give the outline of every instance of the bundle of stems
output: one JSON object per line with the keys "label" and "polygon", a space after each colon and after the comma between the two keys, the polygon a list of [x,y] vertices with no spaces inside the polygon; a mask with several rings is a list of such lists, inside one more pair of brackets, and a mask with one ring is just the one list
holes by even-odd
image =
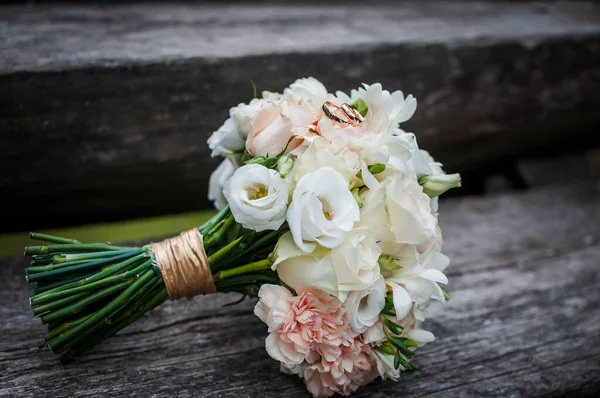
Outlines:
{"label": "bundle of stems", "polygon": [[[37,233],[31,233],[30,237],[50,244],[38,246],[30,246],[25,249],[25,254],[31,257],[31,266],[26,269],[27,280],[37,284],[30,301],[34,314],[39,316],[48,329],[44,336],[47,346],[60,357],[61,363],[69,362],[86,350],[110,337],[165,301],[168,296],[160,270],[153,259],[151,246],[133,247],[118,246],[107,243],[81,243],[75,240]],[[268,259],[280,235],[287,230],[285,226],[278,231],[257,232],[245,229],[236,223],[228,206],[199,228],[201,234],[214,282],[218,292],[236,292],[246,296],[256,296],[261,285],[265,283],[280,284],[279,280]]]}

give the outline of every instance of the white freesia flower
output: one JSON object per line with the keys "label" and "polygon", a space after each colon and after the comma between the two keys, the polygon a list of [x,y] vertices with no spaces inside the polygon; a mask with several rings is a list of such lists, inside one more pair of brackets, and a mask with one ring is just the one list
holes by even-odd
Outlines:
{"label": "white freesia flower", "polygon": [[221,210],[227,205],[227,201],[223,193],[223,189],[225,184],[233,174],[235,170],[233,163],[226,157],[221,163],[212,173],[209,180],[209,189],[208,196],[209,200],[213,201],[216,209]]}
{"label": "white freesia flower", "polygon": [[329,250],[321,247],[308,254],[298,248],[290,232],[287,232],[280,237],[271,257],[273,264],[272,268],[277,271],[279,278],[289,286],[294,289],[309,288],[314,288],[322,290],[337,297],[338,291],[337,281]]}
{"label": "white freesia flower", "polygon": [[407,95],[406,99],[401,91],[396,91],[392,93],[383,89],[381,83],[376,83],[372,85],[363,84],[363,86],[357,90],[352,90],[349,96],[342,92],[337,92],[336,95],[339,101],[352,104],[361,99],[369,109],[365,117],[365,128],[372,133],[381,134],[391,134],[392,130],[398,123],[402,123],[410,119],[416,110],[416,99],[411,95]]}
{"label": "white freesia flower", "polygon": [[434,175],[445,174],[442,168],[442,164],[435,161],[433,157],[426,151],[419,148],[415,135],[411,133],[406,133],[398,129],[395,134],[395,136],[400,137],[412,143],[410,157],[410,163],[409,168],[414,172],[417,179],[427,175]]}
{"label": "white freesia flower", "polygon": [[283,97],[285,99],[290,98],[296,101],[304,100],[310,102],[319,107],[326,101],[329,95],[325,86],[314,77],[309,77],[307,78],[301,78],[297,80],[284,90]]}
{"label": "white freesia flower", "polygon": [[424,345],[435,340],[435,337],[432,332],[426,330],[420,329],[412,329],[407,333],[407,337],[408,337],[413,340],[420,346]]}
{"label": "white freesia flower", "polygon": [[[449,264],[449,260],[447,256],[437,252],[432,248],[427,253],[421,254],[416,254],[419,259],[418,263],[411,266],[403,267],[397,270],[385,272],[386,282],[393,290],[393,298],[397,319],[400,320],[408,314],[414,303],[419,309],[426,308],[432,299],[443,302],[445,301],[443,292],[439,285],[448,283],[447,277],[442,273]],[[418,316],[417,311],[415,307],[415,317],[421,320],[422,316]]]}
{"label": "white freesia flower", "polygon": [[287,183],[278,172],[257,164],[249,164],[236,170],[224,189],[224,195],[228,202],[235,220],[246,228],[259,232],[265,230],[277,230],[285,221],[285,217],[288,200],[288,192]]}
{"label": "white freesia flower", "polygon": [[230,116],[219,129],[212,134],[208,141],[209,148],[212,150],[212,156],[224,156],[243,151],[246,143],[246,139],[251,130],[251,121],[268,101],[256,98],[251,100],[249,104],[241,104],[230,109]]}
{"label": "white freesia flower", "polygon": [[359,292],[366,295],[365,289],[369,288],[376,281],[380,279],[380,271],[378,263],[379,256],[381,255],[381,248],[377,245],[377,241],[372,237],[364,234],[365,230],[360,232],[351,234],[344,242],[331,251],[331,255],[338,282],[338,286],[340,293],[339,297],[343,302],[350,292]]}
{"label": "white freesia flower", "polygon": [[385,304],[386,285],[383,278],[379,277],[373,284],[364,290],[352,292],[348,297],[345,303],[351,326],[356,333],[363,333],[377,322],[379,315]]}
{"label": "white freesia flower", "polygon": [[390,379],[397,381],[400,376],[400,368],[395,370],[394,363],[394,356],[386,354],[374,349],[373,352],[377,367],[379,375],[383,380]]}
{"label": "white freesia flower", "polygon": [[348,187],[348,182],[340,173],[329,167],[323,167],[315,171],[304,175],[298,182],[292,194],[292,201],[288,209],[286,217],[296,245],[303,251],[309,253],[316,248],[314,241],[327,248],[334,248],[340,244],[352,229],[355,222],[360,219],[359,207]]}

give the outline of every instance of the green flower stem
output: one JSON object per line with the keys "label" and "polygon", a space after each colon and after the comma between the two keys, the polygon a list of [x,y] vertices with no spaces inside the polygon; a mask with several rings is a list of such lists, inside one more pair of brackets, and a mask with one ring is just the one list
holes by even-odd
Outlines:
{"label": "green flower stem", "polygon": [[41,317],[43,324],[59,321],[72,316],[84,310],[86,307],[95,302],[106,297],[116,294],[128,285],[132,284],[133,281],[126,281],[116,285],[110,286],[86,297],[85,299],[79,301],[72,305],[62,308],[61,310],[55,311]]}
{"label": "green flower stem", "polygon": [[129,298],[143,285],[150,279],[157,276],[152,269],[148,269],[136,282],[123,282],[126,284],[130,284],[121,294],[96,312],[88,319],[74,328],[68,330],[49,342],[49,345],[54,352],[65,350],[73,346],[88,336],[94,333],[100,323],[105,321],[109,317],[118,309],[129,302]]}
{"label": "green flower stem", "polygon": [[74,261],[97,259],[115,256],[122,254],[130,253],[132,249],[125,249],[123,250],[110,251],[106,251],[87,253],[76,253],[58,254],[53,256],[53,262],[58,264],[59,263],[64,263]]}
{"label": "green flower stem", "polygon": [[267,270],[271,269],[271,262],[267,259],[265,259],[238,267],[226,270],[221,271],[214,275],[213,280],[218,281],[223,280],[234,276],[246,274],[251,273],[257,271]]}
{"label": "green flower stem", "polygon": [[79,244],[80,242],[74,239],[64,238],[46,234],[33,232],[31,233],[30,234],[30,238],[33,239],[46,242],[58,244]]}
{"label": "green flower stem", "polygon": [[[51,262],[46,265],[40,265],[36,266],[28,267],[25,271],[27,275],[44,272],[51,271],[60,268],[70,266],[81,264],[88,262],[87,260],[81,260],[79,261],[66,262],[57,264]],[[38,262],[34,264],[39,264]]]}
{"label": "green flower stem", "polygon": [[91,244],[86,244],[77,243],[73,244],[62,244],[43,246],[30,246],[25,248],[25,255],[33,255],[64,252],[85,251],[93,252],[96,251],[114,251],[128,249],[132,250],[139,248],[131,247],[125,247],[115,246],[108,244],[95,243]]}
{"label": "green flower stem", "polygon": [[235,248],[244,237],[240,237],[226,245],[208,257],[208,263],[212,266],[216,265],[221,260],[227,256],[231,250]]}
{"label": "green flower stem", "polygon": [[57,308],[60,308],[72,302],[84,297],[89,294],[86,292],[79,293],[74,293],[70,295],[42,305],[33,306],[33,311],[34,315],[38,315]]}
{"label": "green flower stem", "polygon": [[229,206],[227,206],[220,211],[208,221],[204,224],[198,228],[201,234],[204,236],[216,225],[221,221],[228,215],[229,211]]}
{"label": "green flower stem", "polygon": [[[30,302],[34,306],[66,297],[75,294],[86,292],[125,281],[134,277],[139,273],[143,271],[151,264],[151,260],[148,260],[135,268],[122,274],[111,276],[107,276],[101,279],[91,283],[85,283],[81,284],[77,281],[78,286],[68,289],[55,292],[47,293],[37,296],[32,297]],[[94,275],[96,278],[98,274]],[[86,281],[87,279],[81,280]]]}
{"label": "green flower stem", "polygon": [[123,271],[136,264],[141,260],[148,258],[148,253],[142,253],[136,256],[119,263],[109,265],[99,272],[87,278],[81,279],[71,283],[62,283],[59,287],[37,294],[32,297],[32,303],[38,304],[45,301],[37,301],[42,297],[62,291],[85,285],[90,284],[103,279],[118,272]]}
{"label": "green flower stem", "polygon": [[75,349],[71,349],[60,357],[61,363],[67,363],[84,351],[92,347],[102,341],[117,334],[119,331],[128,326],[146,313],[167,300],[167,294],[165,289],[162,289],[149,301],[142,307],[135,312],[129,317],[118,323],[116,323],[110,328],[102,333],[99,338],[90,340]]}
{"label": "green flower stem", "polygon": [[82,317],[75,320],[63,323],[51,329],[43,336],[46,341],[48,341],[52,339],[68,329],[69,328],[75,326],[89,318],[92,315],[90,314]]}
{"label": "green flower stem", "polygon": [[112,257],[87,262],[83,264],[79,264],[67,267],[61,267],[61,268],[45,272],[27,275],[27,280],[30,282],[38,281],[42,279],[55,278],[59,276],[71,274],[73,272],[90,271],[112,263],[119,262],[119,260],[124,260],[142,253],[142,249],[137,249],[135,250],[131,250],[126,253]]}
{"label": "green flower stem", "polygon": [[204,242],[204,247],[206,251],[208,251],[219,243],[221,242],[229,228],[235,223],[235,219],[231,213],[224,221],[223,225],[221,226],[213,232],[212,231],[208,234],[206,239]]}

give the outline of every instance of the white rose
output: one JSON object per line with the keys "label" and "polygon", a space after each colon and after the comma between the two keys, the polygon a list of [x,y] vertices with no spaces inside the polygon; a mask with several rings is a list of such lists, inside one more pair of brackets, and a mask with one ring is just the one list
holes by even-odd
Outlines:
{"label": "white rose", "polygon": [[259,232],[265,230],[276,230],[284,223],[288,199],[288,191],[286,182],[277,171],[265,167],[257,164],[250,164],[237,169],[224,188],[224,194],[235,220],[246,228]]}
{"label": "white rose", "polygon": [[251,130],[251,122],[263,107],[267,104],[267,100],[254,98],[249,104],[240,104],[230,109],[230,116],[219,129],[212,134],[208,141],[208,145],[212,151],[212,156],[224,156],[243,151],[247,137]]}
{"label": "white rose", "polygon": [[286,284],[294,289],[311,288],[322,290],[332,295],[337,296],[338,292],[338,285],[329,250],[320,247],[308,254],[297,247],[290,232],[287,232],[280,237],[276,246],[271,256],[273,263],[272,269],[277,271],[279,278]]}
{"label": "white rose", "polygon": [[292,99],[298,101],[303,99],[312,103],[315,105],[320,106],[327,100],[329,94],[325,86],[319,81],[313,77],[306,78],[302,78],[297,80],[284,90],[283,97]]}
{"label": "white rose", "polygon": [[377,322],[379,315],[385,304],[386,285],[383,278],[379,277],[371,286],[364,290],[352,292],[348,297],[345,303],[351,326],[356,333],[363,333]]}
{"label": "white rose", "polygon": [[224,208],[227,204],[226,198],[223,194],[223,189],[225,184],[233,174],[235,170],[233,163],[226,157],[221,163],[212,173],[209,180],[209,189],[208,196],[209,200],[213,201],[216,209],[220,210]]}
{"label": "white rose", "polygon": [[286,217],[296,245],[303,251],[309,253],[316,248],[316,244],[307,242],[316,242],[327,248],[334,248],[340,244],[351,230],[360,217],[359,208],[357,203],[349,189],[348,183],[340,173],[330,167],[323,167],[302,177],[294,189],[291,202]]}
{"label": "white rose", "polygon": [[359,291],[362,293],[376,281],[380,279],[380,271],[378,263],[379,256],[381,255],[381,250],[376,241],[373,237],[360,233],[353,233],[339,246],[332,250],[331,255],[337,278],[340,294],[339,299],[344,301],[349,293],[355,291]]}

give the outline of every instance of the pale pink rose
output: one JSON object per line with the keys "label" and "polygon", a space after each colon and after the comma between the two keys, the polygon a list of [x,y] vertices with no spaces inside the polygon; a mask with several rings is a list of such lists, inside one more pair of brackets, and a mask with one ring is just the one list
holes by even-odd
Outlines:
{"label": "pale pink rose", "polygon": [[304,376],[307,389],[312,393],[314,397],[327,397],[336,393],[347,396],[362,386],[372,382],[378,375],[377,365],[370,346],[362,342],[360,337],[356,337],[341,346],[341,355],[333,361],[329,361],[324,358],[308,367],[304,371]]}
{"label": "pale pink rose", "polygon": [[[322,112],[319,107],[305,101],[296,102],[292,100],[287,100],[277,104],[267,104],[263,108],[252,121],[252,130],[247,139],[246,144],[246,149],[251,156],[273,156],[281,152],[286,146],[291,138],[297,134],[295,130],[299,128],[307,129],[314,126],[319,119]],[[302,144],[303,139],[301,138],[291,141],[287,148],[287,153]]]}
{"label": "pale pink rose", "polygon": [[252,130],[247,139],[246,144],[246,149],[251,156],[273,156],[281,152],[289,140],[292,136],[292,124],[288,119],[281,115],[281,110],[279,106],[272,104],[266,104],[263,108],[256,116],[252,122]]}
{"label": "pale pink rose", "polygon": [[286,288],[275,285],[263,285],[258,293],[260,299],[255,308],[255,314],[269,326],[269,335],[266,340],[266,349],[271,357],[281,362],[288,367],[292,367],[306,361],[312,363],[321,358],[332,361],[339,357],[342,351],[340,345],[349,340],[349,335],[352,331],[345,316],[345,308],[337,298],[319,290],[311,290],[299,291],[299,296],[293,296]]}

